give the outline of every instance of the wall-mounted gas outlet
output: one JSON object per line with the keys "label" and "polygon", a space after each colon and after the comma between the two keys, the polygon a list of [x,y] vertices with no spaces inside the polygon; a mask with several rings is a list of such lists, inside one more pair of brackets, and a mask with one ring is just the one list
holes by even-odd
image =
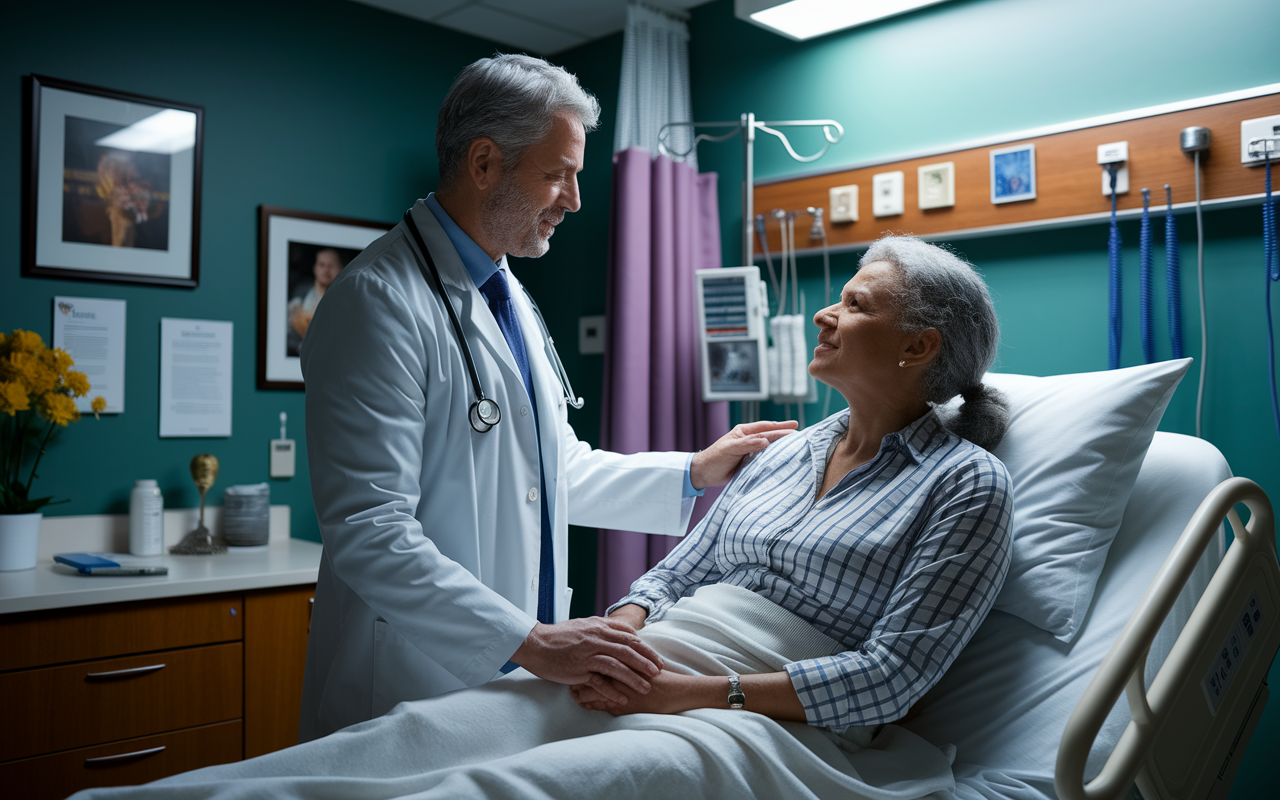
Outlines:
{"label": "wall-mounted gas outlet", "polygon": [[858,185],[850,185],[829,188],[829,205],[831,209],[830,221],[834,224],[855,222],[859,220],[858,203]]}
{"label": "wall-mounted gas outlet", "polygon": [[921,210],[955,206],[955,162],[944,162],[918,167],[918,205]]}
{"label": "wall-mounted gas outlet", "polygon": [[1102,194],[1109,197],[1111,193],[1109,164],[1117,164],[1116,185],[1117,195],[1129,192],[1128,151],[1128,145],[1127,141],[1098,145],[1097,150],[1097,163],[1102,166]]}
{"label": "wall-mounted gas outlet", "polygon": [[883,217],[903,214],[905,210],[904,172],[899,171],[890,172],[873,175],[873,214],[877,217]]}
{"label": "wall-mounted gas outlet", "polygon": [[1262,164],[1266,161],[1268,152],[1272,161],[1280,164],[1280,114],[1266,117],[1241,121],[1241,163],[1249,166]]}

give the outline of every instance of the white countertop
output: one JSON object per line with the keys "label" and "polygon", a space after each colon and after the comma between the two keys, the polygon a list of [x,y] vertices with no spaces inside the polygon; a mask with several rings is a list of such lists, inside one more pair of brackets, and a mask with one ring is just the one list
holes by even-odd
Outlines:
{"label": "white countertop", "polygon": [[39,560],[35,569],[15,572],[0,572],[0,614],[232,591],[239,591],[316,583],[322,548],[320,544],[298,539],[279,539],[259,548],[232,549],[228,554],[211,556],[181,556],[165,555],[144,559],[148,563],[169,566],[169,574],[162,576],[85,576],[66,566],[47,559]]}

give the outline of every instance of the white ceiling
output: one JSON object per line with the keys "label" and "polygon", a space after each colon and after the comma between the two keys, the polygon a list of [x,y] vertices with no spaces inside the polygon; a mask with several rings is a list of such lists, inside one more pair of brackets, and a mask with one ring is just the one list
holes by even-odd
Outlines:
{"label": "white ceiling", "polygon": [[[622,30],[625,22],[627,0],[353,0],[365,4],[500,43],[517,50],[543,55],[551,55]],[[683,11],[702,4],[709,0],[647,0],[647,6]]]}

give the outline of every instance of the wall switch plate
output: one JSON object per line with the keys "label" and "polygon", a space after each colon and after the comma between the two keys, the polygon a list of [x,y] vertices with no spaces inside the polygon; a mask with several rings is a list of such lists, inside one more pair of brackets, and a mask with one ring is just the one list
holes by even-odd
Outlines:
{"label": "wall switch plate", "polygon": [[905,203],[904,174],[901,170],[873,175],[873,214],[877,217],[883,217],[903,214],[905,210]]}
{"label": "wall switch plate", "polygon": [[943,162],[918,167],[918,203],[920,210],[955,206],[955,162]]}
{"label": "wall switch plate", "polygon": [[[1280,114],[1266,117],[1241,121],[1241,163],[1250,166],[1262,164],[1267,160],[1265,153],[1269,152],[1272,162],[1280,163]],[[1252,141],[1254,146],[1250,147]]]}
{"label": "wall switch plate", "polygon": [[295,475],[296,463],[296,452],[295,441],[290,439],[272,439],[270,443],[270,478],[291,478]]}
{"label": "wall switch plate", "polygon": [[[1127,163],[1121,163],[1117,169],[1116,182],[1116,188],[1117,194],[1124,194],[1129,192],[1129,173]],[[1104,167],[1101,172],[1102,178],[1102,194],[1109,197],[1111,193],[1110,182],[1110,176],[1108,170]]]}
{"label": "wall switch plate", "polygon": [[858,185],[850,185],[849,186],[833,187],[829,189],[829,205],[831,209],[830,221],[834,224],[855,222],[859,220],[858,205]]}
{"label": "wall switch plate", "polygon": [[579,318],[579,353],[584,355],[593,354],[603,354],[605,350],[605,316],[585,316]]}

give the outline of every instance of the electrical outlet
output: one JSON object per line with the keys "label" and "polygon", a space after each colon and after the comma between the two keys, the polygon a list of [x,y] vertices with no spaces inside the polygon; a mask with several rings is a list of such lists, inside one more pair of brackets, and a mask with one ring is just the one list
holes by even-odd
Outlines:
{"label": "electrical outlet", "polygon": [[579,318],[579,353],[584,355],[591,354],[603,354],[605,350],[605,328],[606,318],[602,316],[585,316]]}
{"label": "electrical outlet", "polygon": [[829,205],[831,209],[830,221],[834,224],[841,223],[850,223],[858,221],[859,217],[858,208],[858,185],[850,185],[849,186],[833,187],[829,189]]}
{"label": "electrical outlet", "polygon": [[[1272,161],[1280,162],[1280,114],[1266,117],[1241,121],[1241,163],[1250,166],[1262,164],[1267,160],[1266,153],[1270,153]],[[1252,141],[1254,146],[1250,147]]]}
{"label": "electrical outlet", "polygon": [[877,217],[883,217],[903,214],[905,210],[904,189],[904,173],[900,171],[889,172],[873,175],[873,214]]}
{"label": "electrical outlet", "polygon": [[921,210],[955,206],[955,162],[944,162],[918,167],[918,205]]}
{"label": "electrical outlet", "polygon": [[1102,192],[1103,196],[1110,196],[1111,191],[1109,170],[1105,167],[1111,164],[1118,164],[1116,179],[1116,194],[1124,194],[1129,191],[1128,150],[1128,141],[1122,141],[1105,144],[1097,146],[1097,163],[1103,166],[1101,178]]}

